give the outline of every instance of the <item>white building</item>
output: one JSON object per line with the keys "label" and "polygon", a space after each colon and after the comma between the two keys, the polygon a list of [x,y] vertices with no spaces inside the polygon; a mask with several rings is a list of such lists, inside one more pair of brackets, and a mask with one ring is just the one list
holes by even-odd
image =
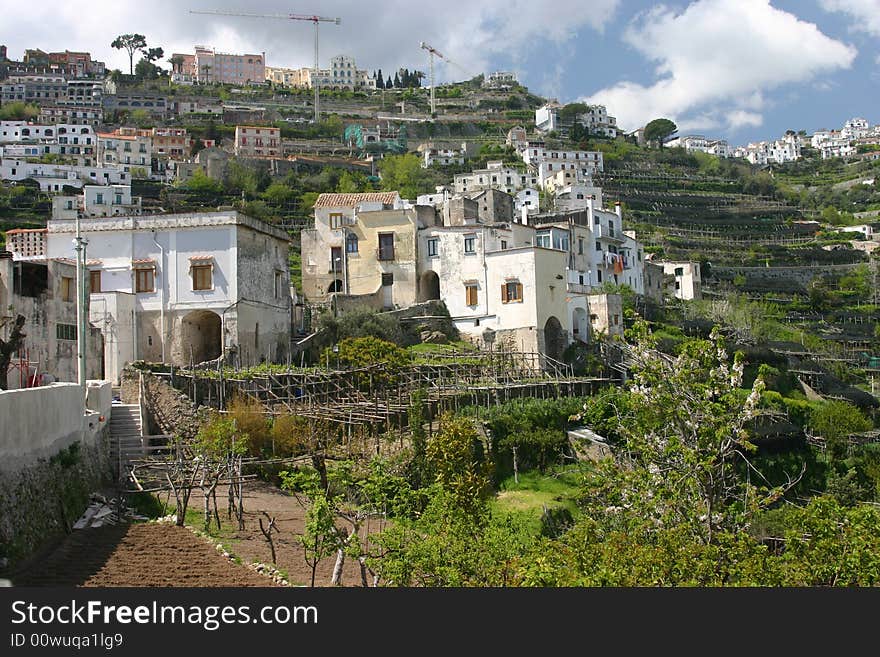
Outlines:
{"label": "white building", "polygon": [[496,89],[510,88],[518,83],[516,74],[514,72],[504,71],[496,71],[485,76],[482,86],[485,88]]}
{"label": "white building", "polygon": [[616,138],[620,132],[617,124],[616,117],[609,116],[605,105],[591,105],[586,112],[578,115],[575,120],[586,128],[590,133],[603,135],[610,138]]}
{"label": "white building", "polygon": [[[288,262],[289,238],[285,232],[234,211],[219,212],[83,219],[80,226],[86,239],[91,299],[90,319],[105,335],[105,377],[117,379],[125,363],[138,359],[182,365],[210,360],[225,355],[236,358],[243,365],[253,365],[265,360],[279,363],[289,352],[291,309]],[[71,258],[75,224],[70,219],[48,222],[47,255],[51,258]]]}
{"label": "white building", "polygon": [[732,152],[727,141],[722,139],[709,139],[701,135],[689,135],[678,137],[665,143],[665,146],[672,148],[677,147],[683,148],[688,152],[701,152],[723,158],[730,157]]}
{"label": "white building", "polygon": [[459,148],[448,146],[436,146],[432,143],[420,145],[417,151],[422,154],[422,168],[428,168],[435,165],[441,166],[464,165],[467,155],[467,144],[463,142]]}
{"label": "white building", "polygon": [[73,220],[77,218],[123,216],[141,215],[141,197],[132,197],[130,184],[126,185],[85,185],[82,189],[83,193],[79,195],[60,195],[52,197],[52,218],[58,220]]}
{"label": "white building", "polygon": [[535,126],[538,131],[544,133],[558,130],[559,126],[558,111],[562,106],[556,102],[552,101],[535,110]]}
{"label": "white building", "polygon": [[621,133],[615,117],[608,115],[607,108],[603,105],[588,105],[586,112],[576,115],[573,120],[567,122],[560,120],[559,111],[563,106],[557,102],[552,101],[535,110],[535,124],[538,131],[544,133],[570,128],[575,122],[581,125],[589,132],[611,138],[615,138]]}
{"label": "white building", "polygon": [[62,192],[65,185],[81,189],[85,184],[124,184],[130,182],[130,174],[121,168],[48,164],[17,159],[5,159],[0,159],[0,179],[15,181],[33,179],[38,182],[42,191],[51,192]]}
{"label": "white building", "polygon": [[542,144],[533,141],[521,154],[524,162],[528,165],[530,170],[538,172],[538,185],[542,188],[546,188],[550,179],[555,177],[559,171],[569,171],[574,177],[571,182],[590,178],[593,174],[604,171],[604,164],[603,153],[596,151],[568,150],[548,149]]}
{"label": "white building", "polygon": [[149,172],[152,166],[152,138],[149,131],[142,131],[129,128],[120,128],[116,131],[111,133],[97,133],[98,147],[98,161],[105,166],[118,166],[126,171],[130,171],[131,167],[140,167]]}
{"label": "white building", "polygon": [[733,155],[746,159],[753,164],[762,165],[774,163],[779,164],[800,159],[801,155],[800,139],[795,133],[789,132],[782,139],[766,142],[751,143],[744,147],[738,147]]}
{"label": "white building", "polygon": [[353,90],[376,89],[376,80],[370,77],[369,72],[362,69],[358,69],[354,58],[347,55],[337,55],[331,58],[329,87],[333,88]]}
{"label": "white building", "polygon": [[504,165],[502,161],[489,161],[485,170],[476,170],[468,174],[459,174],[454,176],[454,189],[455,193],[461,193],[490,188],[502,190],[514,196],[517,191],[528,187],[536,189],[539,185],[537,173],[528,172]]}
{"label": "white building", "polygon": [[853,140],[860,139],[868,136],[870,132],[869,122],[863,118],[856,117],[846,121],[841,131],[841,136],[846,139]]}

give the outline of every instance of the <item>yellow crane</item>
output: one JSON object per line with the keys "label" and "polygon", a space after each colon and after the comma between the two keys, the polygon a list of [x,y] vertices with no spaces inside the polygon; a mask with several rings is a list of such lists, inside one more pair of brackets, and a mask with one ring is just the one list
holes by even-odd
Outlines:
{"label": "yellow crane", "polygon": [[315,15],[293,14],[264,14],[219,10],[189,10],[193,14],[200,14],[274,19],[311,21],[314,25],[314,67],[312,81],[315,94],[314,103],[314,122],[318,122],[320,113],[319,104],[319,88],[320,84],[319,67],[319,22],[329,22],[338,25],[342,22],[339,17],[326,17]]}

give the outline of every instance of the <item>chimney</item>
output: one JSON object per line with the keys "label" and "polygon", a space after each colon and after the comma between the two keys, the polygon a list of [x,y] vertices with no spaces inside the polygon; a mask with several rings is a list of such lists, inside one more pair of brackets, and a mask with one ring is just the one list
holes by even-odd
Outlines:
{"label": "chimney", "polygon": [[521,220],[522,224],[527,225],[528,225],[528,206],[524,204],[523,204],[521,208]]}
{"label": "chimney", "polygon": [[588,216],[588,221],[590,226],[594,225],[593,224],[594,208],[594,203],[595,195],[589,195],[586,200],[587,204]]}
{"label": "chimney", "polygon": [[622,221],[622,207],[620,201],[616,201],[615,204],[615,212],[619,219],[620,217]]}

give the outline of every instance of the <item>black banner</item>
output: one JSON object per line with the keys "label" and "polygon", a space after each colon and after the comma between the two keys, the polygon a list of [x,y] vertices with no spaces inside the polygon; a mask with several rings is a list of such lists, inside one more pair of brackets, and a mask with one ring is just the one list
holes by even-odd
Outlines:
{"label": "black banner", "polygon": [[248,657],[266,652],[292,654],[309,647],[329,655],[348,653],[435,654],[439,649],[471,654],[478,648],[520,654],[532,649],[566,648],[623,649],[625,655],[640,646],[652,649],[696,647],[704,640],[711,651],[734,640],[762,649],[803,644],[813,650],[826,641],[837,650],[870,638],[880,594],[877,590],[661,589],[536,589],[172,588],[162,589],[30,588],[0,588],[0,654],[145,654],[196,648],[223,654],[241,650]]}

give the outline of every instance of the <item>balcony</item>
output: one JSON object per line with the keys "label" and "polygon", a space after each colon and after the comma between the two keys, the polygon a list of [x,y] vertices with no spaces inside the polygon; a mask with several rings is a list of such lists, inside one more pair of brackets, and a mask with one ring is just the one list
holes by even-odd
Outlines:
{"label": "balcony", "polygon": [[567,292],[571,294],[582,294],[587,295],[591,293],[591,287],[587,285],[577,284],[579,283],[568,282],[567,287]]}
{"label": "balcony", "polygon": [[614,243],[621,244],[625,241],[622,231],[616,231],[613,229],[603,225],[593,225],[593,233],[597,239],[599,239]]}

